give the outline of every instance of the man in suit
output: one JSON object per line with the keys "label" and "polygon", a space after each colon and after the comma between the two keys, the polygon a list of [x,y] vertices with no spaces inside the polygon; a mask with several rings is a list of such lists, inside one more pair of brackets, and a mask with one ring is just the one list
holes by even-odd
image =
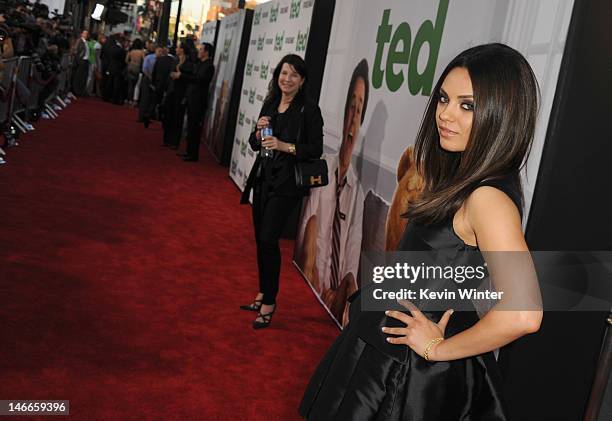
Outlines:
{"label": "man in suit", "polygon": [[126,65],[125,60],[126,52],[121,43],[121,36],[118,34],[114,34],[109,42],[111,43],[109,50],[110,55],[109,70],[112,87],[112,102],[115,104],[122,105],[125,97],[124,89],[124,72]]}
{"label": "man in suit", "polygon": [[100,57],[101,61],[101,65],[102,83],[101,82],[102,97],[104,101],[110,102],[112,98],[112,83],[109,70],[110,65],[110,61],[112,42],[111,38],[101,34],[99,37],[99,41],[102,47]]}
{"label": "man in suit", "polygon": [[89,60],[88,31],[85,30],[81,32],[81,36],[76,44],[74,68],[74,73],[72,82],[73,86],[73,93],[78,96],[85,96],[89,69]]}
{"label": "man in suit", "polygon": [[152,53],[147,54],[143,61],[142,69],[143,77],[141,84],[141,93],[139,103],[139,121],[143,122],[145,128],[148,128],[155,104],[154,97],[154,88],[152,88],[152,76],[155,63],[158,58],[162,56],[163,48],[161,47],[155,47]]}
{"label": "man in suit", "polygon": [[[173,55],[168,53],[168,49],[164,47],[161,52],[159,57],[156,60],[153,67],[152,76],[153,100],[152,109],[162,104],[163,99],[170,82],[170,73],[175,69],[177,62],[176,57]],[[157,116],[158,120],[163,120],[162,114]],[[151,115],[155,115],[154,111]]]}
{"label": "man in suit", "polygon": [[208,43],[204,43],[199,46],[198,55],[198,62],[196,66],[194,74],[188,77],[189,84],[186,96],[187,100],[187,151],[183,158],[185,161],[194,162],[198,162],[202,128],[205,114],[208,102],[209,87],[214,75],[214,67],[212,58],[214,54],[212,45]]}

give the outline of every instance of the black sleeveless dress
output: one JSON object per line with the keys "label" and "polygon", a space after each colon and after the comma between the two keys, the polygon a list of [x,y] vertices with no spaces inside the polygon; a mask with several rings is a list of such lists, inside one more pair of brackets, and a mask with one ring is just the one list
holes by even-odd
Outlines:
{"label": "black sleeveless dress", "polygon": [[[493,352],[458,360],[441,362],[428,362],[406,346],[389,344],[381,326],[404,326],[394,319],[387,318],[383,312],[361,312],[361,289],[348,299],[351,301],[349,322],[323,358],[308,385],[299,409],[300,415],[308,420],[387,421],[494,421],[509,420],[501,392],[501,380]],[[450,218],[442,223],[434,226],[408,224],[398,249],[408,251],[433,250],[445,252],[450,260],[459,259],[463,250],[473,251],[478,249],[463,242],[456,234]],[[474,311],[456,311],[450,319],[445,332],[447,338],[469,328],[480,320],[475,308]],[[521,211],[522,205],[518,174],[480,183],[505,191]],[[423,312],[432,320],[438,321],[444,312]]]}

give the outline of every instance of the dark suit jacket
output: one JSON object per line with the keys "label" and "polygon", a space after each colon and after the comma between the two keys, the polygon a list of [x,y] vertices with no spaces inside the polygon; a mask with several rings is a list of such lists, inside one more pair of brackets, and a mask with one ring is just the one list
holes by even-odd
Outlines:
{"label": "dark suit jacket", "polygon": [[[248,203],[250,189],[257,183],[265,184],[266,194],[286,196],[302,196],[308,194],[308,189],[298,189],[295,180],[295,166],[297,162],[320,158],[323,150],[323,120],[319,106],[310,100],[296,98],[287,110],[282,115],[277,112],[278,105],[280,100],[265,102],[258,117],[271,116],[274,135],[282,141],[296,144],[296,155],[275,151],[275,158],[262,159],[259,153],[247,180],[241,203]],[[249,138],[250,147],[257,152],[261,149],[261,142],[257,139],[255,130]]]}
{"label": "dark suit jacket", "polygon": [[152,75],[152,84],[155,90],[157,98],[161,98],[168,87],[170,80],[170,73],[175,69],[177,62],[175,56],[166,55],[164,56],[158,57],[154,65]]}
{"label": "dark suit jacket", "polygon": [[102,45],[101,54],[102,71],[105,72],[109,71],[113,41],[109,39],[107,39],[107,41]]}
{"label": "dark suit jacket", "polygon": [[114,75],[121,74],[124,70],[126,66],[125,60],[126,52],[122,46],[115,42],[115,43],[111,45],[109,52],[110,53],[109,72]]}
{"label": "dark suit jacket", "polygon": [[79,62],[81,60],[85,60],[84,56],[87,50],[87,48],[85,44],[85,41],[81,38],[79,38],[78,42],[77,40],[75,55],[76,61],[75,59],[75,64]]}
{"label": "dark suit jacket", "polygon": [[[194,71],[195,67],[195,63],[189,60],[185,60],[183,63],[178,65],[178,69],[182,76],[177,79],[171,79],[168,86],[167,91],[168,96],[171,95],[176,98],[177,103],[184,105],[186,104],[186,99],[187,89],[189,85],[188,81],[192,78]],[[170,70],[172,72],[176,71],[176,66]]]}
{"label": "dark suit jacket", "polygon": [[188,82],[187,95],[186,93],[188,111],[191,113],[198,113],[203,115],[208,101],[209,87],[214,75],[214,67],[212,59],[209,58],[205,61],[198,61],[192,74],[182,74],[180,77]]}

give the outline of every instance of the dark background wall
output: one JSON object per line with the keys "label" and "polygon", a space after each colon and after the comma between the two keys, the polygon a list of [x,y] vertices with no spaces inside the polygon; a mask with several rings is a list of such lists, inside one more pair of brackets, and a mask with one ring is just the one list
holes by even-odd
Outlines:
{"label": "dark background wall", "polygon": [[[557,89],[526,233],[527,241],[531,250],[612,250],[612,2],[605,0],[576,0],[567,40]],[[502,350],[499,360],[504,378],[508,403],[515,420],[582,420],[584,415],[597,365],[598,358],[606,326],[605,320],[608,313],[546,312],[540,333],[523,338]],[[576,283],[585,281],[577,278]]]}

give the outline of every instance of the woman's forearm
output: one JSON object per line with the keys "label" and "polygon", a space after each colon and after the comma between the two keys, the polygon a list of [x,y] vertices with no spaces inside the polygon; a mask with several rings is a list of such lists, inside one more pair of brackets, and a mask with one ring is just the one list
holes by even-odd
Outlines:
{"label": "woman's forearm", "polygon": [[495,350],[527,334],[536,332],[539,328],[542,317],[542,311],[515,311],[493,310],[488,313],[472,327],[466,330],[440,342],[434,346],[430,353],[432,361],[449,361],[474,356]]}

